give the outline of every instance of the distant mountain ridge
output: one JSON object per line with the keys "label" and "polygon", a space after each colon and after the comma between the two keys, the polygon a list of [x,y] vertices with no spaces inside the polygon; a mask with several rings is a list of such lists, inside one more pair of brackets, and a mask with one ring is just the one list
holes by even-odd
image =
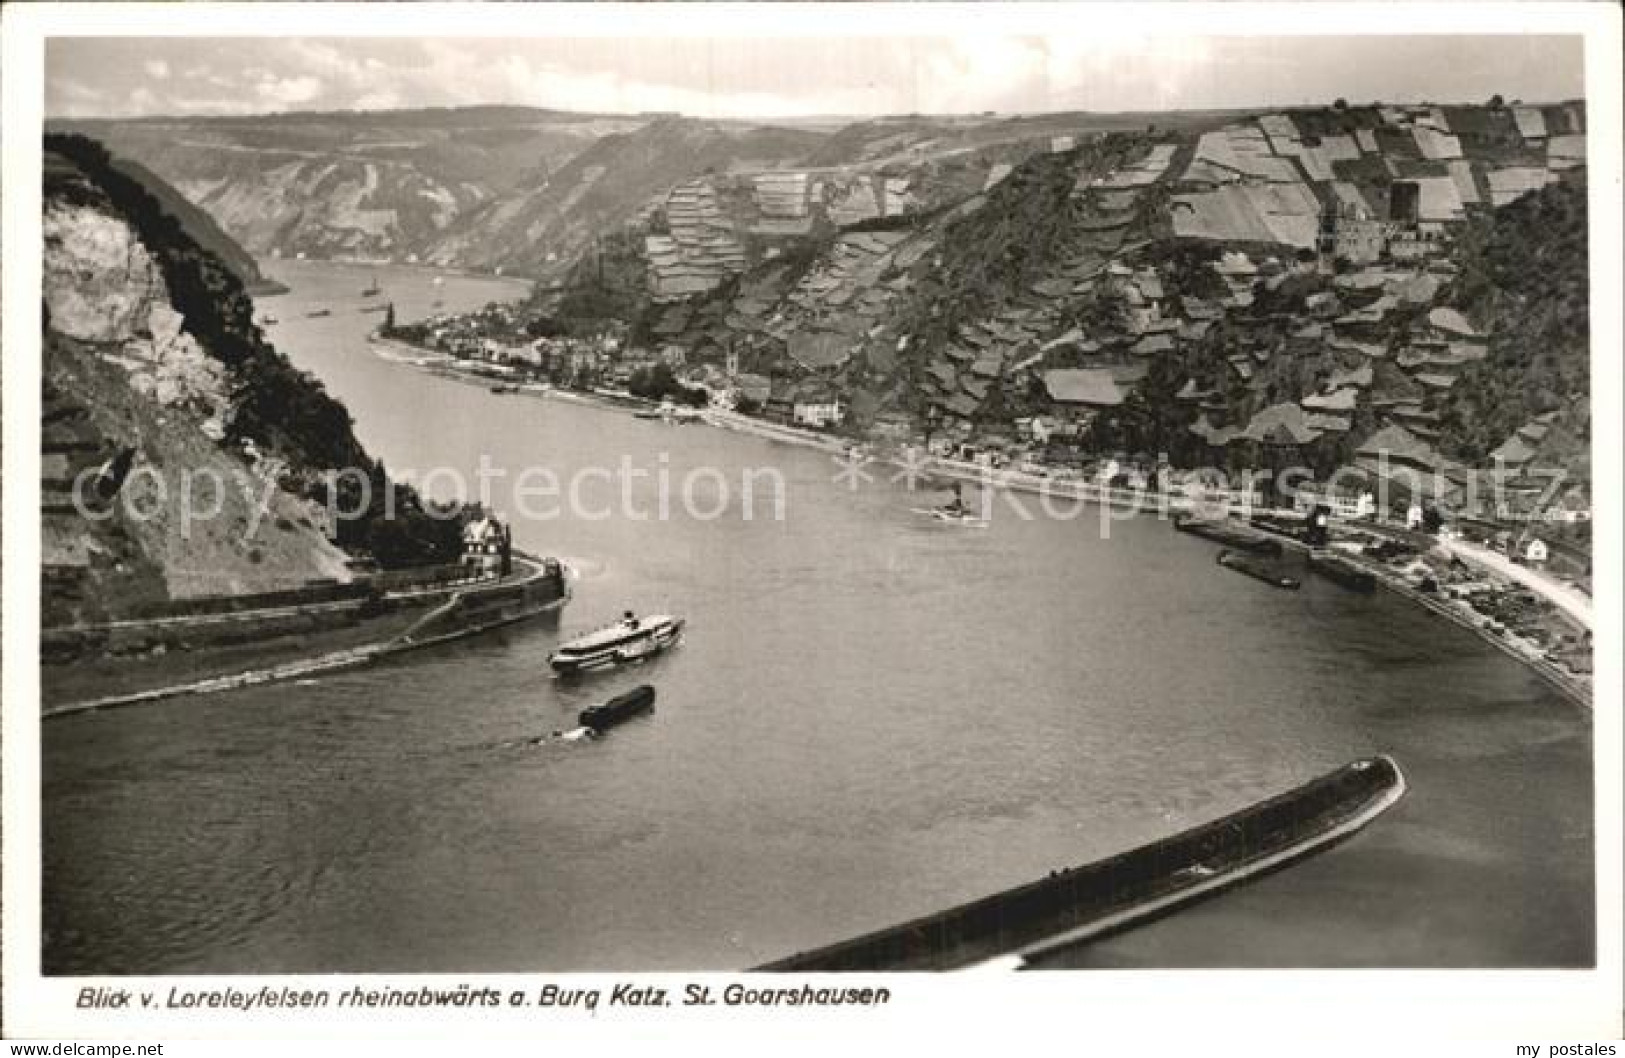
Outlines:
{"label": "distant mountain ridge", "polygon": [[243,118],[51,121],[48,130],[84,133],[107,144],[116,155],[139,160],[203,209],[253,255],[411,262],[427,260],[435,245],[461,222],[525,182],[543,179],[600,138],[641,126],[645,119],[573,114],[517,108],[483,107],[448,111],[298,114]]}
{"label": "distant mountain ridge", "polygon": [[647,211],[672,187],[701,176],[799,167],[893,174],[980,157],[979,180],[999,162],[1019,159],[1057,136],[1154,123],[1210,126],[1223,114],[1152,115],[926,116],[796,121],[696,119],[672,114],[587,114],[519,107],[470,107],[373,112],[317,112],[238,117],[51,120],[48,129],[83,133],[144,164],[207,212],[253,255],[426,263],[557,280],[593,241]]}

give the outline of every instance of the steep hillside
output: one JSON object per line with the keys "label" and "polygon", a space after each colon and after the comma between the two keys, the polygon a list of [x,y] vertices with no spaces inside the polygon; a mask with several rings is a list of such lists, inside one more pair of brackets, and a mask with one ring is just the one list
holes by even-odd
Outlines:
{"label": "steep hillside", "polygon": [[253,254],[377,260],[420,260],[460,221],[514,187],[546,177],[600,138],[639,127],[644,120],[504,107],[351,114],[292,114],[242,118],[51,122],[52,131],[80,132],[105,142],[116,153],[145,164],[208,213]]}
{"label": "steep hillside", "polygon": [[162,210],[177,220],[187,237],[221,261],[239,280],[248,294],[259,296],[285,292],[286,288],[263,275],[254,257],[226,233],[209,213],[192,203],[165,181],[136,161],[120,158],[112,161],[112,166],[146,189],[157,201]]}
{"label": "steep hillside", "polygon": [[252,117],[51,122],[51,130],[84,132],[148,167],[198,204],[253,255],[417,262],[526,275],[557,282],[589,245],[630,221],[657,219],[673,189],[697,180],[715,183],[722,212],[768,240],[804,234],[809,215],[843,226],[960,199],[1037,151],[1068,149],[1079,136],[1147,127],[1204,129],[1226,119],[1224,114],[975,116],[913,116],[852,122],[784,123],[699,120],[670,115],[605,116],[511,107],[474,107],[438,110],[268,115]]}
{"label": "steep hillside", "polygon": [[[1466,507],[1487,503],[1484,470],[1494,458],[1529,501],[1528,477],[1543,468],[1571,471],[1583,494],[1588,468],[1584,108],[1579,104],[1331,107],[1074,136],[855,169],[866,180],[856,210],[831,194],[834,170],[712,175],[678,186],[590,269],[577,269],[565,295],[537,298],[533,312],[597,304],[632,324],[632,345],[682,353],[697,375],[728,386],[725,368],[771,377],[783,393],[836,391],[850,402],[848,429],[914,430],[986,450],[1027,452],[1070,463],[1115,454],[1150,463],[1165,455],[1178,466],[1307,467],[1318,475],[1395,476],[1397,466],[1438,474],[1425,498]],[[862,155],[877,144],[907,154],[925,130],[905,119],[837,131],[820,150]],[[641,235],[645,268],[641,292],[631,248]]]}
{"label": "steep hillside", "polygon": [[[1383,452],[1444,475],[1446,492],[1472,489],[1475,465],[1512,454],[1519,474],[1543,461],[1584,470],[1583,271],[1585,112],[1581,102],[1508,105],[1342,105],[1259,114],[916,116],[780,127],[652,115],[613,129],[525,111],[525,120],[582,135],[566,163],[512,168],[416,244],[422,260],[535,275],[546,280],[502,341],[626,330],[635,359],[659,351],[718,381],[724,369],[771,377],[785,394],[811,383],[847,396],[855,431],[876,424],[1074,460],[1105,453],[1243,468],[1295,461],[1320,472],[1383,469]],[[261,142],[209,143],[211,155],[309,151],[316,166],[267,217],[358,207],[381,170],[335,185],[334,144],[292,143],[278,119],[258,119]],[[347,226],[321,219],[321,253],[379,245],[359,212]],[[230,195],[264,200],[252,174],[201,190],[218,217]],[[460,134],[424,115],[408,142]],[[491,118],[493,141],[513,141],[519,114]],[[335,125],[345,133],[394,118],[357,116]],[[436,328],[478,338],[481,321]]]}
{"label": "steep hillside", "polygon": [[[1452,301],[1490,336],[1485,360],[1468,365],[1441,411],[1441,447],[1454,458],[1478,464],[1529,421],[1555,412],[1582,447],[1589,438],[1589,402],[1582,398],[1590,391],[1588,236],[1585,181],[1575,180],[1541,188],[1488,215],[1476,219],[1464,233],[1457,259],[1462,269]],[[1576,452],[1553,454],[1560,460],[1575,460]]]}
{"label": "steep hillside", "polygon": [[363,516],[340,525],[343,551],[324,533],[327,470],[355,467],[383,484],[382,473],[356,442],[346,410],[266,343],[252,321],[253,306],[235,273],[193,240],[153,193],[95,143],[77,136],[48,136],[45,149],[42,522],[46,620],[51,624],[113,616],[158,599],[278,589],[316,580],[347,580],[350,554],[366,552],[389,564],[422,563],[455,555],[457,525],[423,518],[412,495],[402,495],[405,518],[384,519],[381,487]]}
{"label": "steep hillside", "polygon": [[516,186],[441,240],[426,258],[440,264],[503,270],[556,282],[597,242],[630,227],[654,239],[648,256],[669,260],[672,292],[684,297],[819,232],[890,218],[930,213],[979,191],[1031,155],[1051,148],[1070,126],[1064,115],[1043,122],[940,118],[863,122],[832,133],[799,128],[669,117],[594,144],[563,169],[527,185]]}
{"label": "steep hillside", "polygon": [[558,275],[598,236],[612,232],[652,206],[655,197],[694,177],[746,167],[772,167],[801,157],[822,141],[818,133],[681,118],[662,118],[637,129],[604,137],[557,170],[542,172],[517,185],[436,242],[425,258],[435,263],[547,277]]}
{"label": "steep hillside", "polygon": [[1247,114],[1227,111],[1187,111],[1131,113],[1062,112],[1009,117],[989,116],[929,116],[915,115],[879,118],[850,124],[835,131],[805,163],[811,166],[882,164],[931,156],[941,157],[995,147],[1024,144],[1058,148],[1071,146],[1065,140],[1116,132],[1173,131],[1193,132],[1211,128]]}

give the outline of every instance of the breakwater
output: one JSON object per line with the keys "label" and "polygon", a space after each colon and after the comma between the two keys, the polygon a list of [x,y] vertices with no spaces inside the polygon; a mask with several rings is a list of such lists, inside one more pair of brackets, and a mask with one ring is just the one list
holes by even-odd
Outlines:
{"label": "breakwater", "polygon": [[1386,755],[1357,761],[1295,789],[1168,838],[1093,863],[1054,872],[1045,879],[893,927],[759,966],[762,971],[839,972],[955,969],[1007,955],[1035,956],[1115,931],[1279,867],[1343,839],[1375,819],[1403,795],[1406,782],[1397,764]]}

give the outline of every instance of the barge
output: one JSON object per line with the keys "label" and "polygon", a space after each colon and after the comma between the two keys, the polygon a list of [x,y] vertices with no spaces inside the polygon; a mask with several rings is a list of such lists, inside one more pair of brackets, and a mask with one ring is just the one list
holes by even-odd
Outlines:
{"label": "barge", "polygon": [[650,685],[641,685],[626,693],[618,696],[605,703],[589,707],[581,711],[578,717],[579,726],[588,730],[594,735],[600,735],[612,727],[653,710],[656,690]]}
{"label": "barge", "polygon": [[1308,559],[1310,568],[1343,587],[1356,592],[1370,593],[1375,590],[1377,582],[1374,574],[1357,566],[1346,558],[1331,551],[1317,550],[1311,552]]}
{"label": "barge", "polygon": [[1212,520],[1186,515],[1176,515],[1173,520],[1175,530],[1206,538],[1232,549],[1260,555],[1279,556],[1283,550],[1280,542],[1243,525],[1225,520]]}
{"label": "barge", "polygon": [[1015,969],[1031,959],[1130,927],[1271,871],[1346,839],[1377,818],[1403,796],[1406,783],[1397,763],[1385,755],[1358,760],[1292,790],[1175,835],[1096,862],[1052,872],[1044,879],[890,928],[765,964],[755,969],[776,972],[850,972],[950,970],[1004,960]]}
{"label": "barge", "polygon": [[1240,555],[1227,550],[1221,552],[1216,559],[1218,564],[1246,575],[1277,588],[1293,590],[1301,588],[1301,582],[1296,578],[1286,574],[1275,563],[1263,561],[1253,556]]}
{"label": "barge", "polygon": [[1307,517],[1276,514],[1254,514],[1247,523],[1256,530],[1299,541],[1304,541],[1308,535],[1310,523]]}

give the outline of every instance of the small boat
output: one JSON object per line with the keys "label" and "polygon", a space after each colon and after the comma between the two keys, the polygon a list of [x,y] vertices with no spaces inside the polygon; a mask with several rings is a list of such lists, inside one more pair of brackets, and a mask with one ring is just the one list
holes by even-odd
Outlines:
{"label": "small boat", "polygon": [[371,284],[361,292],[361,297],[375,297],[382,293],[381,288],[378,284],[376,276],[372,276]]}
{"label": "small boat", "polygon": [[520,392],[520,388],[517,384],[509,383],[505,383],[490,386],[490,392],[494,394],[511,394]]}
{"label": "small boat", "polygon": [[1310,568],[1342,586],[1351,590],[1364,593],[1372,592],[1376,586],[1376,578],[1374,574],[1357,566],[1346,558],[1333,552],[1324,550],[1317,550],[1310,553],[1308,561]]}
{"label": "small boat", "polygon": [[1285,574],[1274,564],[1250,556],[1238,554],[1228,551],[1221,551],[1217,559],[1218,564],[1278,588],[1289,589],[1297,589],[1301,587],[1301,582],[1295,578]]}
{"label": "small boat", "polygon": [[987,528],[988,521],[966,510],[947,507],[935,508],[911,508],[914,513],[930,517],[941,523],[968,528]]}
{"label": "small boat", "polygon": [[360,307],[359,312],[363,314],[370,313],[379,313],[388,311],[390,307],[387,303]]}
{"label": "small boat", "polygon": [[620,622],[576,638],[561,645],[548,659],[553,669],[561,675],[571,675],[593,669],[615,665],[656,655],[680,641],[685,623],[683,618],[666,615],[639,618],[629,611]]}
{"label": "small boat", "polygon": [[669,424],[679,422],[681,414],[690,410],[685,408],[679,408],[669,397],[662,400],[657,407],[637,409],[633,412],[634,418],[665,421]]}
{"label": "small boat", "polygon": [[306,312],[308,318],[328,317],[332,315],[331,309],[324,308]]}
{"label": "small boat", "polygon": [[264,326],[276,325],[279,321],[275,316],[267,314],[262,318],[261,323]]}
{"label": "small boat", "polygon": [[599,735],[610,728],[642,714],[653,710],[656,689],[649,685],[641,685],[626,693],[618,696],[605,703],[586,708],[578,715],[578,724],[595,735]]}
{"label": "small boat", "polygon": [[985,528],[988,524],[986,519],[973,513],[963,502],[961,484],[956,482],[952,485],[953,499],[947,503],[935,508],[913,508],[914,512],[931,517],[940,522],[970,528]]}

